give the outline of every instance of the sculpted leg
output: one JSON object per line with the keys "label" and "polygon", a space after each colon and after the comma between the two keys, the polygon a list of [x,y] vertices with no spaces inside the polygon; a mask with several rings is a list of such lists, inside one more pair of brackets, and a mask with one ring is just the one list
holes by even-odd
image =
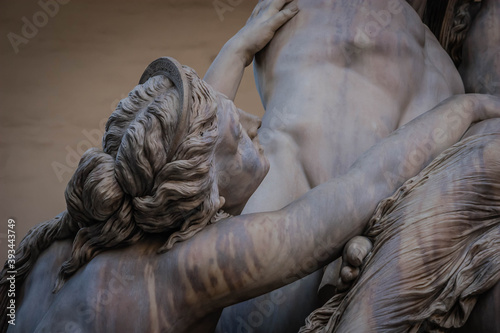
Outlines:
{"label": "sculpted leg", "polygon": [[303,332],[317,332],[326,325],[326,332],[393,332],[427,330],[438,327],[450,328],[463,325],[475,304],[478,295],[493,287],[500,279],[500,145],[499,120],[478,125],[472,132],[481,133],[483,128],[495,129],[493,134],[482,134],[469,137],[440,156],[418,176],[408,182],[392,197],[382,202],[370,224],[369,235],[375,239],[373,252],[369,257],[356,284],[347,294],[347,298],[337,296],[324,307],[311,315]]}

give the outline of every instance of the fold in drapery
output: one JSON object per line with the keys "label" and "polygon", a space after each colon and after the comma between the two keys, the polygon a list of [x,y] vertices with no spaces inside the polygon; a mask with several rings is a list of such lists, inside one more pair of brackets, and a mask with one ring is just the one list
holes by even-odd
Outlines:
{"label": "fold in drapery", "polygon": [[500,278],[500,160],[495,160],[490,156],[500,156],[500,133],[469,137],[443,153],[417,176],[407,182],[391,197],[381,202],[370,222],[365,235],[374,240],[374,248],[363,266],[361,275],[349,291],[335,296],[322,307],[311,314],[300,332],[411,332],[426,331],[441,332],[443,328],[460,327],[467,319],[475,304],[477,296],[493,286]]}

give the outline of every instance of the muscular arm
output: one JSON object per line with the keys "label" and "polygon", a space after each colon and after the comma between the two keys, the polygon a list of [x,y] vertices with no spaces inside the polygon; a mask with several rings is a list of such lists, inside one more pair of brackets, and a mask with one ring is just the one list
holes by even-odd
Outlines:
{"label": "muscular arm", "polygon": [[359,159],[345,176],[320,185],[280,211],[239,216],[220,222],[191,239],[179,250],[179,262],[185,263],[181,275],[191,280],[191,284],[197,286],[191,295],[192,303],[199,306],[198,311],[211,311],[258,295],[295,281],[305,274],[312,272],[340,255],[341,249],[348,240],[361,232],[379,201],[393,193],[405,180],[415,175],[441,152],[459,140],[471,123],[493,117],[500,117],[500,99],[486,96],[464,95],[454,97],[444,102],[431,111],[419,117],[373,147]]}
{"label": "muscular arm", "polygon": [[217,90],[227,96],[229,99],[234,101],[235,97],[243,76],[246,65],[244,58],[240,53],[240,48],[235,40],[230,40],[223,47],[205,75],[204,80]]}

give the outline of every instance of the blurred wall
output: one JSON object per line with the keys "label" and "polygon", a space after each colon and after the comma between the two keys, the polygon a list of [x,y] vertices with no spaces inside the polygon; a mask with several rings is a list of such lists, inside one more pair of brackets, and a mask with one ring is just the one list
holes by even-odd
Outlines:
{"label": "blurred wall", "polygon": [[[0,124],[0,259],[3,263],[7,255],[7,222],[10,217],[16,221],[16,244],[37,223],[50,219],[65,209],[64,190],[76,167],[80,155],[91,146],[100,145],[104,123],[116,105],[136,84],[145,67],[154,59],[168,55],[193,68],[202,77],[224,43],[244,25],[257,0],[218,0],[227,5],[225,12],[215,10],[214,0],[78,0],[59,0],[59,6],[43,6],[56,0],[32,0],[14,1],[0,0]],[[261,116],[263,111],[253,80],[253,74],[250,67],[245,74],[236,102],[238,107]]]}

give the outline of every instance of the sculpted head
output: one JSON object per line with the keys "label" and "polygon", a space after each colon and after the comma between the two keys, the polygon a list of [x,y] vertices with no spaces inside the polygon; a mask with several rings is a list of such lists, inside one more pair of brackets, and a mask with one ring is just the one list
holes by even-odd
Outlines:
{"label": "sculpted head", "polygon": [[[68,185],[65,193],[68,213],[72,224],[77,225],[78,232],[75,238],[72,258],[64,264],[59,276],[59,285],[82,265],[104,250],[135,243],[148,233],[165,234],[166,241],[158,252],[168,251],[176,242],[188,239],[212,222],[216,213],[222,209],[232,213],[238,213],[263,179],[270,167],[255,137],[258,121],[237,109],[232,102],[214,90],[196,75],[195,71],[185,66],[181,68],[185,76],[184,89],[187,93],[188,107],[183,111],[190,113],[184,118],[179,110],[183,102],[182,91],[165,75],[156,75],[134,88],[127,98],[122,100],[107,122],[102,149],[91,149],[83,155],[77,170]],[[242,123],[255,127],[249,134]]]}
{"label": "sculpted head", "polygon": [[219,134],[218,142],[215,151],[215,167],[217,174],[217,181],[220,195],[225,198],[225,204],[223,208],[226,212],[235,215],[239,214],[250,197],[255,191],[269,170],[269,164],[263,153],[263,150],[258,141],[257,130],[261,123],[260,119],[236,108],[233,102],[222,95],[218,93],[218,112]]}

